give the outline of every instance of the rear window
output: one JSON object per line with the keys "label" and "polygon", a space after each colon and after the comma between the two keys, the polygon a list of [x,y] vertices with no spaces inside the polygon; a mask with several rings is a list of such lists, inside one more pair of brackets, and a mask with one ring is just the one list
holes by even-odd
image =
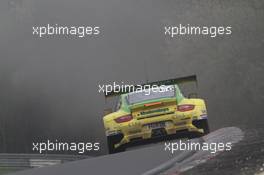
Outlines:
{"label": "rear window", "polygon": [[167,98],[174,97],[175,95],[175,89],[173,85],[169,85],[171,86],[161,86],[153,88],[147,89],[140,91],[139,91],[128,93],[127,98],[127,100],[129,104],[133,104],[143,102],[148,100],[152,100],[162,98]]}

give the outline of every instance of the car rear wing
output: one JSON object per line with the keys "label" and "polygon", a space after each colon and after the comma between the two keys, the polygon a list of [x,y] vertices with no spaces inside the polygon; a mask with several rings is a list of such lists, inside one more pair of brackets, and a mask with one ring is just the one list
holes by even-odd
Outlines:
{"label": "car rear wing", "polygon": [[[135,85],[134,87],[134,90],[135,89],[140,86],[143,87],[150,88],[154,86],[170,85],[181,84],[193,82],[195,82],[196,87],[198,87],[197,75],[191,75],[189,76],[181,77],[177,78],[164,80],[160,81],[152,82],[140,85]],[[131,92],[134,92],[130,90],[133,89],[133,88],[127,88],[121,92],[117,92],[117,90],[114,90],[110,92],[104,94],[106,99],[107,98],[117,96]]]}

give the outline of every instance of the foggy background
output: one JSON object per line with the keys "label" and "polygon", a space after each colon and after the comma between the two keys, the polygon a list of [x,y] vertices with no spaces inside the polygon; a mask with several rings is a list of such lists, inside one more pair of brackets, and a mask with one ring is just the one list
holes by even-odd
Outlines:
{"label": "foggy background", "polygon": [[[264,94],[263,70],[264,62],[264,22],[264,1],[260,0],[184,0],[167,0],[163,1],[149,0],[45,0],[0,0],[0,7],[0,148],[0,152],[30,152],[32,148],[32,141],[37,141],[49,139],[57,139],[61,141],[98,141],[102,143],[100,154],[106,153],[105,140],[102,118],[105,101],[103,95],[98,93],[98,84],[104,84],[113,82],[143,83],[147,80],[154,81],[194,74],[198,75],[200,96],[206,99],[208,106],[209,120],[212,130],[228,126],[242,126],[253,127],[264,124],[263,108]],[[48,38],[38,38],[32,35],[32,26],[44,26],[48,23],[69,26],[100,26],[101,35],[94,37],[79,38],[73,37],[55,36]],[[181,24],[204,26],[232,26],[232,35],[213,38],[202,36],[187,36],[171,39],[164,35],[164,25],[177,25]]]}

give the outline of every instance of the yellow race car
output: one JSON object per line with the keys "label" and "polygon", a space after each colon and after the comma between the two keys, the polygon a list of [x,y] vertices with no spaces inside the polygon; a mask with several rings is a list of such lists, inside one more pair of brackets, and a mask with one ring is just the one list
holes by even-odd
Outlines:
{"label": "yellow race car", "polygon": [[114,92],[107,95],[105,97],[119,96],[118,104],[116,111],[105,115],[103,119],[108,146],[109,153],[114,153],[124,151],[127,145],[132,142],[142,140],[166,136],[184,132],[191,133],[195,133],[199,136],[209,133],[209,128],[207,118],[207,112],[205,102],[203,99],[193,98],[185,98],[178,85],[186,82],[197,81],[195,76],[186,77],[173,79],[145,84],[143,87],[149,84],[148,88],[143,91],[132,91],[128,90],[118,93]]}

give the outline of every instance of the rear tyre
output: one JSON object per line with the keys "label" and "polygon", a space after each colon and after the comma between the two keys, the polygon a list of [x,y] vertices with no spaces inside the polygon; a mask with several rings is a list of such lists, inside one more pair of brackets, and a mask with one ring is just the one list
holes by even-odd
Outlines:
{"label": "rear tyre", "polygon": [[207,119],[203,119],[201,120],[194,120],[192,123],[194,126],[200,129],[203,129],[204,131],[204,133],[197,133],[199,132],[190,133],[189,139],[198,138],[196,137],[201,137],[208,134],[210,132],[209,125]]}
{"label": "rear tyre", "polygon": [[203,121],[202,119],[200,123],[201,125],[201,129],[205,130],[204,131],[203,135],[208,135],[206,134],[210,133],[210,131],[208,121],[207,119],[203,119]]}
{"label": "rear tyre", "polygon": [[200,134],[197,135],[202,136],[209,134],[207,133],[211,133],[210,132],[208,121],[207,119],[203,119],[201,120],[197,120],[193,121],[193,125],[200,129],[203,129],[204,131],[204,133]]}
{"label": "rear tyre", "polygon": [[108,150],[109,154],[115,154],[113,153],[123,152],[125,151],[125,147],[126,146],[122,145],[117,148],[115,148],[115,144],[119,143],[121,140],[123,136],[120,134],[121,135],[117,134],[119,135],[107,136],[107,140]]}

